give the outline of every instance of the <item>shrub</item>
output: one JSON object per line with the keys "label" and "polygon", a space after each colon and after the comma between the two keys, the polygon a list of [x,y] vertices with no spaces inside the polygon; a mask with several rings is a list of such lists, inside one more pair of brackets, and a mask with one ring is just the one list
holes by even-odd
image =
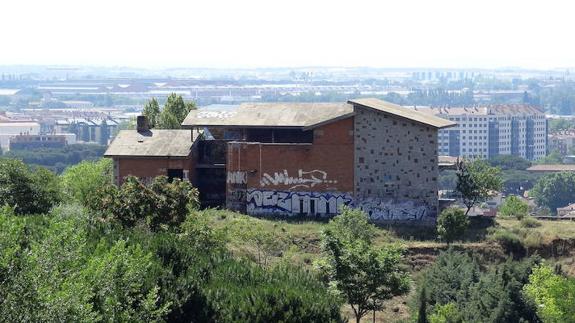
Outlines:
{"label": "shrub", "polygon": [[575,279],[570,277],[566,277],[559,275],[548,265],[540,265],[534,269],[529,278],[529,284],[524,286],[523,291],[525,296],[536,303],[537,307],[537,312],[544,322],[573,322],[575,315],[575,308],[573,305],[575,302]]}
{"label": "shrub", "polygon": [[506,198],[505,199],[499,210],[499,214],[505,217],[516,217],[517,219],[521,219],[528,215],[529,208],[528,204],[520,199],[519,197],[513,195]]}
{"label": "shrub", "polygon": [[198,192],[189,182],[176,179],[169,183],[167,177],[163,176],[156,177],[149,185],[142,184],[135,176],[128,176],[119,189],[112,185],[104,185],[87,201],[90,208],[99,212],[103,217],[111,216],[126,228],[133,227],[138,223],[146,223],[152,230],[157,231],[161,229],[176,228],[183,222],[190,210],[197,209],[199,205]]}
{"label": "shrub", "polygon": [[67,198],[71,200],[74,200],[83,205],[88,206],[90,201],[94,199],[94,195],[103,187],[112,183],[112,160],[106,158],[98,161],[84,161],[76,165],[67,168],[61,176],[62,186],[63,191]]}
{"label": "shrub", "polygon": [[522,253],[524,250],[523,244],[520,236],[513,232],[503,229],[499,228],[492,231],[488,239],[495,241],[501,245],[508,253]]}
{"label": "shrub", "polygon": [[521,227],[528,228],[534,228],[539,227],[542,225],[540,221],[533,217],[529,217],[529,216],[521,219],[520,223]]}
{"label": "shrub", "polygon": [[[485,269],[481,267],[473,256],[450,249],[446,252],[441,253],[434,264],[425,272],[421,284],[424,284],[428,293],[427,297],[428,307],[432,309],[429,318],[429,322],[538,322],[533,305],[522,297],[522,288],[527,282],[533,266],[539,262],[539,258],[530,258],[520,262],[509,259],[505,262]],[[419,293],[416,297],[422,297]]]}
{"label": "shrub", "polygon": [[30,168],[21,161],[13,159],[7,159],[0,159],[0,205],[8,205],[12,206],[17,214],[34,214],[47,213],[53,205],[58,204],[61,200],[61,196],[58,177],[53,173],[42,167]]}
{"label": "shrub", "polygon": [[462,237],[468,227],[469,221],[464,211],[458,208],[447,208],[441,212],[437,222],[437,232],[440,239],[450,243],[456,239]]}

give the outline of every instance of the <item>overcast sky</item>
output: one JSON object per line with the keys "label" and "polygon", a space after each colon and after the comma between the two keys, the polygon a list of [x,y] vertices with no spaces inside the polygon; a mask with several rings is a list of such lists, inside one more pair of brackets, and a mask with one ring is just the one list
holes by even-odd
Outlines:
{"label": "overcast sky", "polygon": [[365,66],[380,67],[470,67],[489,68],[514,66],[532,68],[575,67],[575,5],[572,1],[458,0],[381,0],[377,1],[255,0],[206,1],[144,0],[0,0],[0,65],[25,64],[101,65],[148,67],[221,67]]}

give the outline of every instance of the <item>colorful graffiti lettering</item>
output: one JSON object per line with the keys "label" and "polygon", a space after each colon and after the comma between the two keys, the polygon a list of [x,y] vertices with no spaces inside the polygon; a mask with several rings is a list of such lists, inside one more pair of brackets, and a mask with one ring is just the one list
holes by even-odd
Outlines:
{"label": "colorful graffiti lettering", "polygon": [[428,207],[425,205],[417,204],[412,201],[399,202],[374,198],[367,198],[356,203],[355,206],[365,212],[373,222],[382,221],[403,221],[422,220],[427,217],[431,217]]}
{"label": "colorful graffiti lettering", "polygon": [[251,189],[247,193],[247,213],[254,215],[266,214],[291,215],[315,215],[324,216],[337,214],[342,205],[350,205],[352,201],[352,196],[346,193],[324,192],[299,192],[256,190]]}
{"label": "colorful graffiti lettering", "polygon": [[297,177],[290,176],[285,168],[282,172],[275,172],[273,176],[267,173],[264,173],[259,186],[264,187],[272,185],[276,186],[279,185],[294,185],[289,188],[291,190],[301,188],[311,188],[320,184],[336,184],[337,180],[327,180],[327,172],[319,170],[305,171],[299,169]]}

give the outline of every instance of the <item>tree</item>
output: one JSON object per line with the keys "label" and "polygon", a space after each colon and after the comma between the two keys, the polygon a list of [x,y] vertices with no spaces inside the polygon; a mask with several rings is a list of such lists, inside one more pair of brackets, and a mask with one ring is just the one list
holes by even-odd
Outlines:
{"label": "tree", "polygon": [[350,241],[361,240],[369,243],[375,235],[376,229],[374,225],[370,223],[365,213],[358,209],[343,206],[340,215],[335,217],[329,222],[327,226],[330,231],[342,240]]}
{"label": "tree", "polygon": [[150,127],[152,128],[156,127],[159,123],[160,112],[160,108],[158,102],[155,98],[152,98],[151,100],[146,103],[143,109],[142,114],[147,117],[149,124]]}
{"label": "tree", "polygon": [[151,128],[168,129],[181,129],[181,124],[191,110],[196,109],[196,106],[194,102],[185,102],[181,95],[177,95],[176,93],[173,93],[168,96],[167,100],[162,109],[160,109],[157,99],[153,98],[145,104],[142,114],[148,118],[148,121]]}
{"label": "tree", "polygon": [[570,277],[566,277],[556,274],[550,266],[544,264],[535,268],[529,278],[529,284],[525,285],[523,291],[525,295],[536,303],[537,307],[537,312],[544,322],[575,322],[575,307],[572,305],[575,304],[575,279]]}
{"label": "tree", "polygon": [[102,145],[106,146],[108,145],[108,141],[110,137],[110,129],[106,121],[107,120],[102,120],[102,122],[100,126],[101,131],[100,135],[100,139],[99,143]]}
{"label": "tree", "polygon": [[458,238],[462,237],[469,224],[469,221],[467,215],[461,209],[457,208],[448,208],[442,211],[437,221],[437,232],[440,239],[445,241],[449,244]]}
{"label": "tree", "polygon": [[498,155],[489,159],[488,162],[492,167],[499,167],[502,171],[509,170],[525,170],[531,166],[531,162],[521,157],[512,155]]}
{"label": "tree", "polygon": [[552,151],[546,156],[538,160],[537,161],[538,164],[563,164],[563,157],[559,150],[556,149]]}
{"label": "tree", "polygon": [[506,197],[499,210],[500,214],[505,217],[516,217],[517,219],[521,219],[528,215],[529,207],[527,203],[523,201],[518,197],[514,195]]}
{"label": "tree", "polygon": [[[357,211],[344,209],[342,213],[336,217],[324,232],[322,237],[323,249],[327,259],[326,269],[328,278],[345,298],[352,308],[357,322],[370,311],[377,311],[383,309],[383,302],[397,295],[406,294],[409,290],[409,276],[401,265],[403,249],[397,246],[390,245],[376,250],[372,246],[371,238],[354,229],[363,227],[370,232],[372,225],[359,219]],[[344,223],[354,223],[356,227],[347,232],[340,226]],[[339,217],[348,218],[346,219],[335,220]]]}
{"label": "tree", "polygon": [[535,199],[537,205],[549,208],[550,212],[556,213],[557,208],[563,207],[575,202],[575,190],[572,188],[575,187],[575,173],[567,172],[548,174],[541,178],[530,192]]}
{"label": "tree", "polygon": [[418,302],[419,303],[418,310],[417,323],[427,323],[429,322],[427,316],[427,299],[425,285],[423,285],[420,290],[420,292]]}
{"label": "tree", "polygon": [[[434,323],[461,322],[539,322],[532,303],[522,296],[522,288],[527,282],[532,268],[539,262],[539,258],[533,257],[520,261],[514,261],[510,259],[503,263],[491,266],[481,266],[476,258],[467,253],[459,252],[450,248],[445,252],[441,252],[433,265],[428,268],[424,274],[422,284],[424,284],[428,293],[426,298],[430,309],[429,321]],[[420,300],[416,299],[418,305]]]}
{"label": "tree", "polygon": [[5,158],[0,160],[0,205],[8,205],[14,207],[16,213],[21,214],[44,213],[48,212],[51,207],[61,201],[59,182],[57,176],[53,173],[42,167],[37,167],[33,169],[18,160]]}
{"label": "tree", "polygon": [[467,208],[465,214],[466,216],[474,206],[485,201],[496,192],[501,190],[502,186],[502,182],[500,176],[500,172],[499,168],[489,166],[487,163],[481,160],[476,160],[469,163],[463,161],[459,161],[457,167],[457,184],[456,189],[461,195],[464,203]]}
{"label": "tree", "polygon": [[61,176],[62,189],[66,197],[72,200],[74,200],[87,207],[96,196],[97,192],[105,186],[111,184],[112,180],[112,160],[110,159],[104,158],[98,161],[84,161],[76,165],[67,168]]}
{"label": "tree", "polygon": [[177,229],[191,210],[196,210],[199,206],[198,191],[187,181],[175,179],[170,183],[166,176],[158,176],[148,185],[141,182],[135,176],[127,176],[120,189],[111,184],[103,185],[88,199],[88,206],[92,209],[99,212],[101,216],[106,217],[110,216],[124,227],[130,228],[139,223],[145,223],[154,231],[159,231],[165,229]]}

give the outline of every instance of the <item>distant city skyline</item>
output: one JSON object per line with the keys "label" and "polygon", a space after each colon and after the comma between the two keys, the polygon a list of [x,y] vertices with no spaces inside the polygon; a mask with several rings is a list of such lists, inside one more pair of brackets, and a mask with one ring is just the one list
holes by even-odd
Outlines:
{"label": "distant city skyline", "polygon": [[3,33],[0,55],[0,65],[122,66],[144,68],[246,68],[322,66],[402,68],[475,68],[492,69],[510,67],[533,69],[575,68],[575,46],[569,41],[574,4],[558,1],[472,1],[434,1],[412,0],[392,2],[381,2],[360,0],[347,3],[328,1],[267,1],[257,0],[235,1],[119,1],[105,0],[94,2],[59,0],[46,1],[20,0],[0,4],[0,10],[5,14],[0,21],[0,29]]}

